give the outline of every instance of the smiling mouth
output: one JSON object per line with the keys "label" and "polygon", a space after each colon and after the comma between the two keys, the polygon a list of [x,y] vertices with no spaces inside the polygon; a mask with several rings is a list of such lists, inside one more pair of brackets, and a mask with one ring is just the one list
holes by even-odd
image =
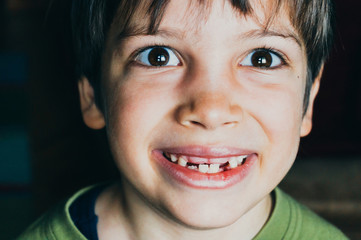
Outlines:
{"label": "smiling mouth", "polygon": [[152,151],[153,159],[159,164],[162,175],[166,178],[167,182],[172,183],[179,184],[198,189],[224,189],[232,186],[245,180],[249,174],[257,166],[258,158],[258,154],[251,150],[226,147],[189,146],[164,149],[157,149]]}
{"label": "smiling mouth", "polygon": [[207,174],[214,174],[228,171],[234,169],[243,165],[249,155],[241,155],[222,158],[218,158],[214,159],[195,157],[183,155],[169,153],[167,152],[163,152],[163,155],[169,162],[194,171]]}

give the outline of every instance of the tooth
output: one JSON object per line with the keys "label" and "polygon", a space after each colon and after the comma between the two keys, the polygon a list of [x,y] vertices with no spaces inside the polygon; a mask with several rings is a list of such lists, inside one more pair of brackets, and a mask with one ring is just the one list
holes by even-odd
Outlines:
{"label": "tooth", "polygon": [[179,157],[178,162],[179,165],[185,167],[187,165],[187,161],[185,157],[184,156],[180,156],[182,157]]}
{"label": "tooth", "polygon": [[230,161],[229,159],[229,164],[231,168],[236,168],[238,164],[237,165],[237,161],[236,157],[231,157]]}
{"label": "tooth", "polygon": [[241,156],[236,157],[237,163],[239,165],[241,165],[247,156],[245,155]]}
{"label": "tooth", "polygon": [[170,154],[170,158],[172,162],[176,162],[178,159],[176,155],[172,154]]}
{"label": "tooth", "polygon": [[209,168],[208,173],[218,173],[219,171],[220,164],[210,164]]}
{"label": "tooth", "polygon": [[191,165],[187,167],[188,169],[195,170],[197,169],[197,166],[193,165]]}
{"label": "tooth", "polygon": [[206,173],[207,173],[209,168],[208,164],[200,164],[199,167],[199,172]]}

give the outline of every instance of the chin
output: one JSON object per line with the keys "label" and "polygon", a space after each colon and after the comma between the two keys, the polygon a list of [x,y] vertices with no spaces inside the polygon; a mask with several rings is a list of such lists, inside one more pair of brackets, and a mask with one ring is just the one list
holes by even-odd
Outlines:
{"label": "chin", "polygon": [[209,230],[213,229],[222,228],[229,226],[236,222],[241,216],[237,215],[236,217],[234,213],[233,213],[231,217],[229,214],[226,214],[222,211],[218,212],[211,211],[207,212],[199,212],[186,214],[182,213],[182,215],[177,217],[178,221],[177,222],[185,227],[197,230]]}
{"label": "chin", "polygon": [[[175,222],[188,228],[201,230],[221,228],[226,227],[231,225],[241,218],[247,211],[247,209],[243,209],[241,204],[235,206],[230,203],[229,199],[225,199],[220,196],[209,197],[199,197],[197,202],[197,199],[194,195],[193,197],[194,202],[188,201],[182,204],[180,203],[176,203],[173,205],[167,207],[167,212]],[[215,201],[209,201],[212,197]]]}

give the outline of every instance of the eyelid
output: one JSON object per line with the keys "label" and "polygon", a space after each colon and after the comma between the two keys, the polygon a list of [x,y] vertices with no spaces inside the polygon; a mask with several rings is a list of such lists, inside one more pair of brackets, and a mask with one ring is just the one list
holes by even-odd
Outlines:
{"label": "eyelid", "polygon": [[178,51],[171,47],[166,45],[160,44],[153,44],[138,49],[130,55],[130,60],[131,58],[130,64],[136,63],[137,64],[140,66],[148,68],[152,68],[167,67],[177,66],[176,64],[172,65],[166,66],[168,65],[160,66],[155,66],[142,63],[137,59],[141,54],[146,52],[147,51],[152,49],[153,48],[163,48],[171,55],[173,54],[177,59],[179,61],[179,65],[182,65],[183,63],[182,58],[178,52]]}
{"label": "eyelid", "polygon": [[154,44],[150,45],[147,45],[147,46],[136,49],[130,56],[131,59],[135,59],[139,54],[151,48],[158,47],[162,47],[172,49],[171,47],[161,44]]}
{"label": "eyelid", "polygon": [[274,54],[280,58],[282,62],[282,64],[288,64],[288,59],[286,55],[279,51],[273,48],[262,48]]}
{"label": "eyelid", "polygon": [[[253,49],[247,53],[246,57],[243,58],[239,65],[242,66],[248,66],[257,68],[265,70],[272,70],[277,69],[283,66],[288,66],[289,64],[289,62],[287,56],[281,52],[273,48],[267,47],[261,47],[263,48],[259,48]],[[268,67],[262,68],[250,65],[242,65],[242,62],[246,59],[253,56],[251,55],[259,51],[264,51],[274,55],[279,58],[280,62],[281,62],[279,65],[271,67]]]}

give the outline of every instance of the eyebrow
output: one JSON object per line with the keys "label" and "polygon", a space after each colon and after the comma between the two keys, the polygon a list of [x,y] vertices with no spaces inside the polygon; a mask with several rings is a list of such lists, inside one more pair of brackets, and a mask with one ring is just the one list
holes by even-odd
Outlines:
{"label": "eyebrow", "polygon": [[164,29],[158,29],[153,33],[148,33],[146,29],[143,29],[139,31],[135,31],[124,34],[125,33],[118,33],[116,39],[117,42],[120,42],[125,40],[129,38],[141,36],[158,36],[174,38],[179,39],[183,39],[186,34],[185,32],[172,30]]}
{"label": "eyebrow", "polygon": [[[301,49],[303,46],[302,42],[298,35],[291,31],[287,30],[282,31],[278,31],[266,29],[256,29],[241,33],[236,37],[237,40],[241,40],[249,38],[257,39],[261,38],[270,37],[280,37],[285,39],[289,39],[297,44]],[[143,36],[159,36],[167,38],[184,39],[188,33],[188,32],[175,29],[157,29],[154,33],[150,34],[144,31],[137,32],[127,35],[118,35],[118,41],[122,41],[132,37]]]}
{"label": "eyebrow", "polygon": [[289,31],[282,32],[270,30],[264,29],[266,30],[260,30],[256,29],[258,30],[252,30],[245,33],[240,34],[239,39],[250,38],[254,38],[273,37],[280,37],[286,39],[290,39],[298,44],[301,49],[303,46],[302,42],[298,36],[293,32]]}

